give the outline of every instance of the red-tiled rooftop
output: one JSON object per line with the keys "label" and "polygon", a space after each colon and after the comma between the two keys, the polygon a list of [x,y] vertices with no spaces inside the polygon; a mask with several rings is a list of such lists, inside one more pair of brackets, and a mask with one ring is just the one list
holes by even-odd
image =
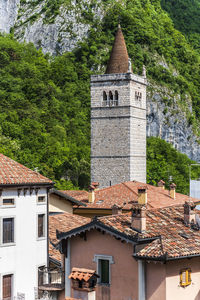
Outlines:
{"label": "red-tiled rooftop", "polygon": [[200,228],[196,225],[191,224],[187,227],[184,223],[184,209],[183,205],[178,205],[157,209],[152,209],[146,210],[146,230],[143,232],[131,227],[131,212],[125,214],[105,216],[94,219],[83,227],[84,226],[77,227],[76,230],[63,232],[60,238],[68,238],[79,234],[85,231],[95,229],[99,229],[120,239],[132,243],[138,243],[145,241],[146,246],[141,250],[133,255],[142,259],[174,259],[183,257],[200,256]]}
{"label": "red-tiled rooftop", "polygon": [[[81,209],[94,208],[107,209],[111,209],[114,204],[120,205],[124,209],[130,210],[134,202],[137,202],[138,196],[138,188],[144,187],[144,184],[144,183],[133,181],[126,182],[114,185],[110,187],[100,189],[94,191],[95,195],[95,199],[94,203],[88,203],[88,191],[61,191],[68,194],[78,200],[83,202],[87,204],[87,207]],[[169,195],[169,190],[166,190],[160,187],[153,186],[148,184],[145,184],[147,188],[148,208],[156,208],[176,205],[179,204],[183,204],[188,201],[190,197],[176,192],[176,200],[172,199]],[[193,201],[198,201],[200,200],[192,198]]]}
{"label": "red-tiled rooftop", "polygon": [[87,282],[92,276],[96,275],[96,271],[94,270],[87,269],[83,268],[78,268],[74,267],[73,269],[72,267],[72,271],[70,275],[69,274],[69,279],[74,279],[83,280]]}
{"label": "red-tiled rooftop", "polygon": [[49,179],[45,177],[37,172],[30,169],[15,161],[8,157],[3,155],[4,154],[0,154],[0,185],[4,185],[33,184],[53,184],[53,182]]}
{"label": "red-tiled rooftop", "polygon": [[161,257],[165,255],[169,258],[176,258],[182,256],[196,255],[199,254],[200,256],[200,230],[195,229],[191,226],[185,226],[183,221],[184,219],[184,210],[183,205],[178,205],[159,209],[155,209],[147,210],[146,217],[147,215],[147,219],[146,231],[143,233],[139,233],[135,230],[131,228],[131,214],[125,214],[112,216],[108,216],[99,218],[99,221],[105,225],[127,235],[128,236],[132,237],[137,235],[140,239],[144,239],[157,238],[149,244],[136,255],[139,257],[147,257],[156,258]]}
{"label": "red-tiled rooftop", "polygon": [[60,252],[52,245],[56,245],[58,242],[56,235],[56,231],[63,232],[69,231],[90,222],[90,218],[88,218],[77,215],[71,214],[66,212],[64,213],[54,213],[49,215],[49,234],[50,242],[49,251],[50,257],[51,257],[59,261],[61,260],[61,257]]}

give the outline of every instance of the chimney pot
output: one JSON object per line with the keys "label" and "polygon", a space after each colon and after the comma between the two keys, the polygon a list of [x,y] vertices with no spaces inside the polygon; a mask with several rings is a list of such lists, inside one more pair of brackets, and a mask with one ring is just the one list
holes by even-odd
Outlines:
{"label": "chimney pot", "polygon": [[158,187],[163,188],[161,189],[165,189],[165,182],[162,180],[161,179],[158,183]]}
{"label": "chimney pot", "polygon": [[189,200],[190,201],[185,201],[184,208],[184,224],[188,226],[189,225],[192,223],[196,223],[195,211],[194,210],[195,207],[194,202]]}
{"label": "chimney pot", "polygon": [[144,205],[147,204],[147,188],[148,190],[147,186],[139,186],[138,189],[138,204]]}
{"label": "chimney pot", "polygon": [[122,207],[116,204],[115,203],[112,207],[112,215],[122,214]]}
{"label": "chimney pot", "polygon": [[89,186],[88,201],[90,203],[94,203],[95,199],[95,191],[96,191],[99,184],[96,182],[91,182],[93,183]]}
{"label": "chimney pot", "polygon": [[176,197],[176,185],[177,184],[173,183],[171,184],[170,185],[170,190],[169,194],[170,192],[170,197],[174,199],[175,201]]}
{"label": "chimney pot", "polygon": [[144,232],[146,229],[146,209],[145,205],[136,204],[132,209],[131,227],[132,228],[137,230],[141,232]]}

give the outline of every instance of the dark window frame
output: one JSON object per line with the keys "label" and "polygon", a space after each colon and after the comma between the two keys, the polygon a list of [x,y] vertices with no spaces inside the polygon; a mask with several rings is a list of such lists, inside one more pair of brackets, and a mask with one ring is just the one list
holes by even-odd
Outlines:
{"label": "dark window frame", "polygon": [[41,213],[37,215],[37,235],[38,239],[45,238],[46,233],[45,230],[45,213]]}
{"label": "dark window frame", "polygon": [[98,259],[98,267],[100,279],[99,277],[99,283],[103,285],[109,285],[110,283],[110,261],[108,259],[104,259],[102,258],[103,259]]}
{"label": "dark window frame", "polygon": [[[3,217],[2,220],[2,245],[11,244],[15,243],[15,218],[13,217]],[[10,220],[10,225],[9,223]]]}
{"label": "dark window frame", "polygon": [[[13,198],[3,198],[2,201],[2,205],[5,207],[11,206],[12,208],[15,204],[15,199]],[[5,203],[9,201],[10,201],[9,203]]]}

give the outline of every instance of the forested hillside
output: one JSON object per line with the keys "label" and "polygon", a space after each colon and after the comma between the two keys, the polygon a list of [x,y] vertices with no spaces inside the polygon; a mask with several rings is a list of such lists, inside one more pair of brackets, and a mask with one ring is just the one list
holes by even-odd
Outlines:
{"label": "forested hillside", "polygon": [[[125,36],[129,54],[132,59],[135,73],[141,73],[143,64],[147,66],[147,74],[150,85],[149,92],[153,86],[160,86],[165,93],[170,90],[170,97],[164,96],[163,100],[168,108],[173,107],[173,98],[178,104],[198,137],[199,131],[200,107],[200,88],[199,55],[186,40],[182,34],[174,29],[172,21],[161,8],[158,0],[107,1],[108,6],[103,16],[98,19],[94,18],[92,7],[88,7],[88,12],[83,18],[91,25],[87,36],[77,44],[73,51],[54,57],[42,54],[42,50],[36,50],[32,44],[20,44],[11,36],[0,36],[0,151],[31,168],[35,169],[56,181],[58,188],[70,188],[74,187],[87,188],[90,180],[90,91],[89,82],[91,74],[104,72],[119,19]],[[163,178],[167,183],[171,174],[180,191],[188,193],[188,170],[186,165],[190,163],[189,159],[185,156],[176,152],[170,145],[159,139],[150,139],[148,143],[148,182],[155,184],[157,180]],[[193,112],[188,107],[188,103],[192,103]],[[59,7],[64,1],[55,1]],[[51,8],[49,14],[54,12]]]}
{"label": "forested hillside", "polygon": [[198,0],[161,0],[161,4],[163,8],[164,9],[168,12],[173,21],[176,28],[186,35],[186,36],[195,48],[199,51],[200,51],[200,1]]}

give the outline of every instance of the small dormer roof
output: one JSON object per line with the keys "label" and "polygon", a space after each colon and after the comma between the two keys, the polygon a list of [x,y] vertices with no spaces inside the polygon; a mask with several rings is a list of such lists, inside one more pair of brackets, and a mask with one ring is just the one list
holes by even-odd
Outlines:
{"label": "small dormer roof", "polygon": [[126,45],[122,31],[120,25],[119,25],[117,30],[113,47],[111,53],[110,57],[105,74],[122,73],[126,73],[128,72],[129,64],[129,59]]}

